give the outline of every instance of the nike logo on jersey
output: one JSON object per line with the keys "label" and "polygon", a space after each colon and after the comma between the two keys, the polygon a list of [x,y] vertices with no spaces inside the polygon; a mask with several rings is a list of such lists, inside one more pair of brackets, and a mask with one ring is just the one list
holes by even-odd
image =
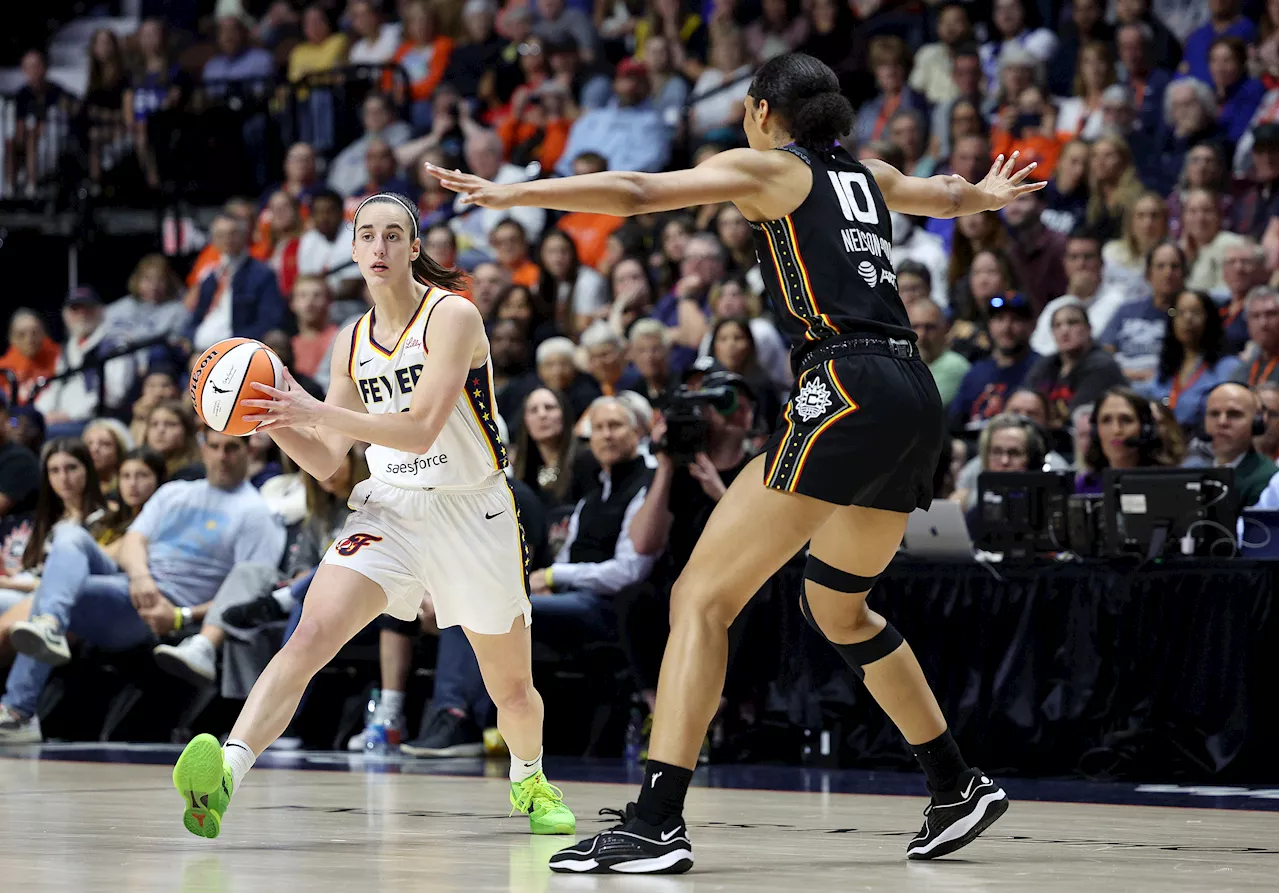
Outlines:
{"label": "nike logo on jersey", "polygon": [[373,361],[374,358],[370,358],[357,363],[358,366],[363,366]]}
{"label": "nike logo on jersey", "polygon": [[663,843],[668,842],[683,830],[682,825],[670,830],[670,831],[661,833],[660,838]]}
{"label": "nike logo on jersey", "polygon": [[487,513],[486,512],[485,517],[486,520],[490,520],[504,513],[505,510],[491,514]]}

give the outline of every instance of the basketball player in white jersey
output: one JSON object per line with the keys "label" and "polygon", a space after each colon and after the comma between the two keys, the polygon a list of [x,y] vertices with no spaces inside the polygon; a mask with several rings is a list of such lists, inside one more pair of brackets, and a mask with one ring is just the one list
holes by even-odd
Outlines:
{"label": "basketball player in white jersey", "polygon": [[425,595],[432,599],[440,628],[461,624],[473,646],[511,756],[511,805],[529,816],[532,833],[571,834],[576,820],[541,770],[543,703],[532,682],[525,546],[514,499],[504,473],[507,461],[496,427],[489,345],[480,313],[471,302],[449,291],[461,284],[462,274],[442,269],[427,257],[419,238],[417,214],[408,199],[382,192],[365,200],[355,212],[353,256],[369,288],[374,308],[336,336],[328,395],[323,403],[307,395],[286,371],[286,391],[254,384],[263,393],[241,403],[259,410],[254,419],[303,470],[322,481],[337,469],[354,442],[367,442],[371,478],[357,486],[348,501],[353,513],[322,561],[307,594],[298,628],[255,684],[223,749],[211,735],[200,735],[186,747],[174,770],[174,783],[184,798],[184,826],[198,836],[217,838],[231,796],[259,754],[285,730],[309,681],[353,636],[384,612],[405,620],[414,619]]}

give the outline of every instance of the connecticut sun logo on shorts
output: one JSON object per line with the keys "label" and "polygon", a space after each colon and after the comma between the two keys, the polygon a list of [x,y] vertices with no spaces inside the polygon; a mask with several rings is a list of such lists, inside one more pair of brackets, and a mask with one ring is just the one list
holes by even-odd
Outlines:
{"label": "connecticut sun logo on shorts", "polygon": [[339,542],[335,548],[338,554],[345,557],[353,555],[365,546],[382,540],[382,537],[365,533],[356,533],[348,536]]}

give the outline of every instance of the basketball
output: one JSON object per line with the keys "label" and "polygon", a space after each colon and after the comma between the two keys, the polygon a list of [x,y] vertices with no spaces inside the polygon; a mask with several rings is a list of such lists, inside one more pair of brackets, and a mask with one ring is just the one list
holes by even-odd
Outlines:
{"label": "basketball", "polygon": [[238,405],[242,399],[262,399],[266,396],[250,385],[254,382],[283,389],[283,366],[277,354],[262,342],[247,338],[230,338],[216,343],[203,353],[193,367],[190,384],[190,395],[195,412],[206,425],[215,431],[234,436],[247,436],[257,429],[258,423],[246,421],[243,416],[260,414],[261,410]]}

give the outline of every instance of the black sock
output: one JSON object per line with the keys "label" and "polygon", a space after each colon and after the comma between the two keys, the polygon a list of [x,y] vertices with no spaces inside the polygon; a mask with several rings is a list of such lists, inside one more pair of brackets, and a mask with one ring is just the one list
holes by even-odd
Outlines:
{"label": "black sock", "polygon": [[911,749],[926,776],[929,788],[934,792],[952,790],[957,786],[959,777],[969,769],[948,729],[936,738],[921,745],[911,745]]}
{"label": "black sock", "polygon": [[669,819],[681,815],[687,791],[693,775],[693,770],[650,759],[646,763],[642,787],[636,806],[637,815],[648,824],[659,827]]}

